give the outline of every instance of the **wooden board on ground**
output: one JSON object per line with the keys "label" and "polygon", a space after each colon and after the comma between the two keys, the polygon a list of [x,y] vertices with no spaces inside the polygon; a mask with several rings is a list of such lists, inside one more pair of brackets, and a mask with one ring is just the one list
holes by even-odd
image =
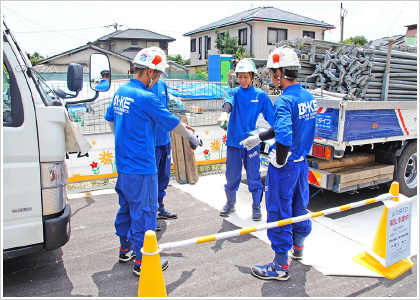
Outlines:
{"label": "wooden board on ground", "polygon": [[386,174],[393,174],[394,170],[394,165],[383,164],[374,162],[365,164],[360,165],[348,166],[326,169],[324,171],[335,174],[335,184],[349,182]]}
{"label": "wooden board on ground", "polygon": [[311,163],[311,167],[315,169],[323,170],[327,169],[340,167],[347,166],[357,165],[369,163],[375,161],[375,155],[370,153],[349,153],[348,157],[344,157],[339,159],[334,159],[330,161],[312,157],[308,159]]}
{"label": "wooden board on ground", "polygon": [[[198,170],[196,165],[196,161],[194,152],[191,148],[187,139],[183,138],[182,137],[183,144],[183,148],[185,161],[186,177],[188,183],[197,183],[199,178]],[[188,125],[187,117],[181,114],[180,119],[184,124]]]}
{"label": "wooden board on ground", "polygon": [[172,152],[174,160],[174,165],[176,178],[177,182],[182,184],[187,182],[186,174],[185,161],[184,154],[182,137],[179,135],[171,132],[171,138],[173,149],[172,147]]}

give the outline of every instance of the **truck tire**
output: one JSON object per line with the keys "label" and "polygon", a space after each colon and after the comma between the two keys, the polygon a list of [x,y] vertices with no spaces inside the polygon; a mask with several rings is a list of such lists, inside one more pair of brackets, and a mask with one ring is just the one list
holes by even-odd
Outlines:
{"label": "truck tire", "polygon": [[417,142],[412,142],[406,146],[402,153],[400,157],[397,158],[397,166],[395,176],[395,180],[399,182],[400,192],[407,197],[411,197],[417,194]]}

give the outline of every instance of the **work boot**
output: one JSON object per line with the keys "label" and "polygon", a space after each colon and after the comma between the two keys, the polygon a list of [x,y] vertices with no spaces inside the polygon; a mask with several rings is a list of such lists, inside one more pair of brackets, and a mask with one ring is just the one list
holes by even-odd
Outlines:
{"label": "work boot", "polygon": [[177,215],[176,213],[172,213],[168,211],[164,208],[164,204],[162,204],[158,209],[157,219],[177,219]]}
{"label": "work boot", "polygon": [[274,260],[270,263],[266,265],[260,266],[256,265],[252,267],[252,274],[257,277],[261,279],[268,280],[272,279],[277,280],[285,281],[289,279],[290,278],[289,269],[289,265],[280,265]]}
{"label": "work boot", "polygon": [[130,247],[126,249],[122,249],[121,245],[120,247],[119,260],[120,263],[123,263],[129,261],[134,257],[136,256],[136,255],[133,244]]}
{"label": "work boot", "polygon": [[[140,276],[141,264],[141,260],[135,260],[134,269],[133,267],[133,272],[138,276]],[[168,260],[164,258],[161,258],[161,261],[162,271],[167,269],[168,265]]]}
{"label": "work boot", "polygon": [[254,203],[252,207],[253,212],[252,217],[253,221],[260,221],[262,218],[261,209],[261,205],[259,204],[255,205]]}
{"label": "work boot", "polygon": [[234,207],[235,203],[233,202],[229,202],[229,200],[220,212],[220,216],[221,216],[225,217],[229,215],[230,213],[235,211],[235,205]]}
{"label": "work boot", "polygon": [[302,260],[303,258],[303,247],[305,246],[300,247],[296,247],[294,244],[291,250],[291,257],[296,260]]}

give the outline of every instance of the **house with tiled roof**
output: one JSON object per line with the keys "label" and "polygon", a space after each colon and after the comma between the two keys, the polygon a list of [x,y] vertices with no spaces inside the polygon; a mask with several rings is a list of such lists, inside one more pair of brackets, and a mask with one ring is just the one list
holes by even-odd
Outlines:
{"label": "house with tiled roof", "polygon": [[95,42],[90,42],[86,45],[71,49],[38,62],[35,67],[39,72],[46,73],[65,73],[70,62],[82,64],[84,73],[88,72],[89,59],[91,54],[97,52],[106,54],[110,59],[112,74],[123,74],[132,73],[133,69],[132,61],[138,52],[145,47],[158,46],[168,54],[168,43],[176,40],[174,38],[148,30],[142,29],[128,29],[126,30],[118,30],[99,38]]}
{"label": "house with tiled roof", "polygon": [[97,39],[93,44],[102,48],[130,57],[134,58],[138,51],[144,48],[155,46],[159,47],[163,50],[168,54],[168,44],[176,39],[165,35],[163,35],[149,30],[143,29],[129,29],[125,30],[118,30],[114,32]]}
{"label": "house with tiled roof", "polygon": [[335,28],[333,25],[273,7],[257,7],[222,19],[200,27],[185,33],[184,36],[190,37],[190,48],[191,68],[200,68],[205,66],[209,55],[214,54],[218,54],[215,44],[216,37],[215,30],[217,27],[222,34],[228,30],[230,36],[238,37],[238,44],[243,45],[247,53],[252,55],[258,59],[266,59],[271,51],[277,47],[277,43],[284,40],[307,36],[315,39],[324,40],[324,31]]}

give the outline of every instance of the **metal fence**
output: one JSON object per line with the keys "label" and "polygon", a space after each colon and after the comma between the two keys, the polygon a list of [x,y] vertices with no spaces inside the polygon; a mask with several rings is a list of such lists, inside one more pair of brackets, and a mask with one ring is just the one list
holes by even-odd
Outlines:
{"label": "metal fence", "polygon": [[[176,115],[186,115],[189,126],[195,126],[212,125],[216,124],[220,113],[224,97],[226,92],[229,88],[225,82],[212,82],[196,80],[174,79],[170,79],[172,74],[168,74],[168,77],[162,79],[167,83],[170,101],[169,106],[169,110]],[[110,90],[106,92],[100,92],[98,97],[95,101],[84,104],[68,105],[68,109],[70,118],[78,128],[81,133],[86,134],[94,134],[111,132],[104,118],[107,109],[113,96],[120,86],[126,83],[133,75],[121,74],[113,74]],[[48,80],[47,84],[52,88],[59,88],[69,93],[73,93],[67,90],[67,83],[63,74],[57,74],[54,78],[53,73],[43,77]],[[79,100],[91,98],[96,94],[88,85],[88,81],[86,80],[82,89],[77,98],[68,100]]]}

